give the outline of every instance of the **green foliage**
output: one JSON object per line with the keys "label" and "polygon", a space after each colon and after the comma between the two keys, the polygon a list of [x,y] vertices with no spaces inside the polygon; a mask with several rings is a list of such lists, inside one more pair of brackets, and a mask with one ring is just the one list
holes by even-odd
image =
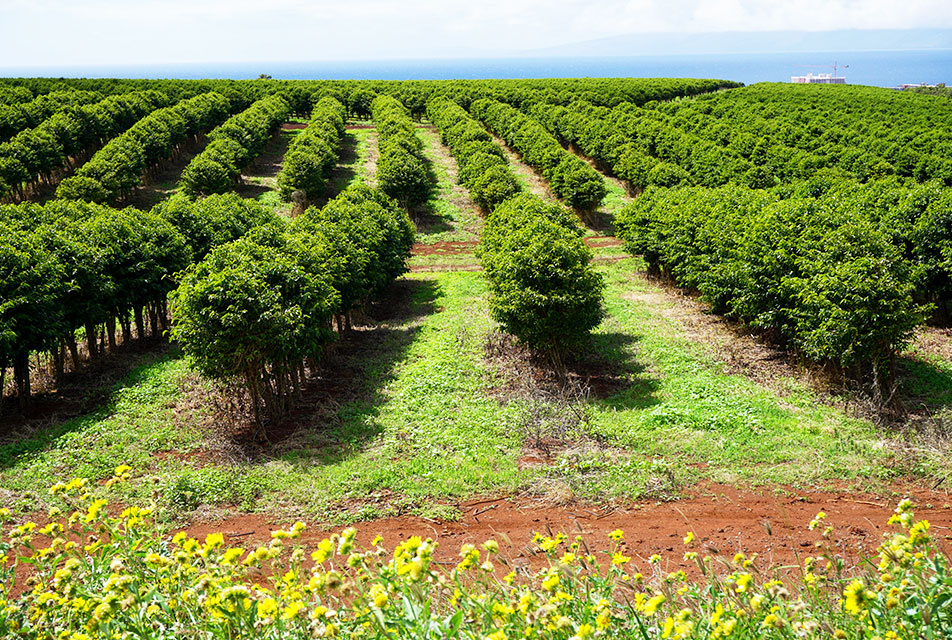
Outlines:
{"label": "green foliage", "polygon": [[684,169],[678,165],[667,162],[661,161],[655,164],[649,171],[647,175],[647,183],[663,187],[674,187],[682,185],[689,182],[691,178],[690,174]]}
{"label": "green foliage", "polygon": [[237,183],[243,167],[261,152],[275,130],[288,119],[291,107],[281,95],[271,95],[257,101],[245,110],[227,120],[209,134],[210,143],[205,150],[193,159],[183,172],[180,182],[181,189],[188,195],[223,193],[230,190]]}
{"label": "green foliage", "polygon": [[253,228],[273,222],[275,218],[254,200],[244,199],[234,193],[226,193],[195,199],[183,194],[178,194],[156,206],[152,212],[167,220],[182,233],[196,261],[202,260],[214,247],[231,242],[240,238]]}
{"label": "green foliage", "polygon": [[[218,246],[183,275],[181,284],[172,296],[173,334],[193,364],[207,376],[242,387],[249,395],[256,419],[278,419],[292,407],[294,392],[300,389],[305,359],[317,361],[321,348],[333,338],[331,318],[348,313],[402,274],[413,242],[413,228],[406,213],[388,197],[362,184],[349,188],[322,209],[311,209],[287,228],[276,219],[271,224],[260,226],[236,241]],[[190,205],[187,201],[174,202],[163,208],[164,214],[184,222],[196,247],[202,246],[203,237],[220,233],[221,209],[234,205],[221,196],[218,202],[208,197],[183,215],[179,210]]]}
{"label": "green foliage", "polygon": [[[827,87],[760,83],[751,87],[705,94],[689,100],[643,104],[621,102],[610,107],[596,104],[578,93],[567,106],[547,99],[520,106],[560,140],[571,144],[637,189],[653,184],[661,186],[698,185],[713,187],[733,182],[758,189],[810,178],[820,169],[830,169],[864,182],[895,175],[923,182],[937,178],[952,186],[950,130],[936,122],[947,122],[951,109],[947,100],[870,87],[850,86]],[[681,170],[676,177],[669,167],[646,176],[645,158],[678,166]]]}
{"label": "green foliage", "polygon": [[524,161],[538,170],[546,178],[556,195],[572,208],[590,212],[599,206],[607,191],[601,176],[583,161],[561,147],[558,141],[539,123],[509,105],[489,99],[481,99],[472,104],[471,109],[475,116],[484,122],[497,134],[522,155]]}
{"label": "green foliage", "polygon": [[68,200],[79,200],[87,202],[104,202],[109,199],[109,195],[105,187],[97,179],[85,176],[75,175],[66,178],[61,182],[57,189],[57,197]]}
{"label": "green foliage", "polygon": [[441,131],[441,140],[449,146],[459,166],[459,180],[468,188],[473,201],[490,211],[506,200],[521,192],[521,187],[508,166],[503,153],[482,126],[452,100],[437,98],[430,101],[427,107],[427,116]]}
{"label": "green foliage", "polygon": [[816,361],[833,361],[848,369],[872,369],[878,378],[888,375],[895,355],[906,345],[914,329],[923,319],[923,308],[915,302],[914,293],[923,269],[907,258],[880,227],[878,215],[858,210],[867,193],[854,184],[849,192],[833,188],[827,197],[779,199],[778,195],[743,187],[650,189],[619,215],[616,224],[629,252],[642,253],[652,269],[668,271],[680,285],[698,290],[717,312],[726,313],[757,327]]}
{"label": "green foliage", "polygon": [[52,253],[27,232],[4,224],[0,229],[0,298],[3,302],[0,306],[0,367],[17,366],[19,376],[24,374],[18,370],[32,351],[48,348],[62,331],[64,309],[61,302],[68,290],[64,267]]}
{"label": "green foliage", "polygon": [[149,213],[128,209],[120,210],[73,200],[53,201],[44,206],[23,204],[0,209],[0,217],[20,227],[19,233],[30,237],[51,252],[64,268],[65,297],[61,302],[67,316],[73,319],[64,330],[66,336],[82,326],[99,324],[107,317],[121,315],[134,308],[151,303],[160,303],[174,284],[174,274],[187,266],[194,256],[201,257],[213,247],[239,238],[251,228],[274,219],[256,203],[228,194],[195,201],[183,196],[176,196]]}
{"label": "green foliage", "polygon": [[328,175],[335,165],[339,154],[341,139],[344,133],[345,109],[343,105],[333,98],[322,98],[315,104],[308,127],[295,138],[285,156],[281,172],[278,174],[277,181],[282,198],[288,202],[294,190],[303,190],[309,200],[316,199],[323,193]]}
{"label": "green foliage", "polygon": [[241,379],[268,401],[284,382],[281,378],[282,371],[307,356],[316,354],[320,346],[330,339],[329,314],[336,305],[337,294],[320,274],[306,272],[278,246],[260,243],[251,235],[216,248],[205,259],[186,272],[172,299],[173,337],[181,343],[192,364],[205,375],[219,379]]}
{"label": "green foliage", "polygon": [[392,97],[380,94],[372,103],[372,112],[379,136],[379,158],[377,162],[377,182],[381,191],[394,198],[407,208],[421,204],[428,199],[432,186],[432,181],[428,171],[423,152],[423,145],[415,132],[412,121],[405,107]]}
{"label": "green foliage", "polygon": [[[94,104],[75,104],[55,113],[32,128],[22,130],[8,142],[0,144],[0,175],[18,192],[24,183],[33,183],[42,176],[49,178],[55,170],[64,168],[72,156],[127,129],[140,118],[169,103],[166,95],[155,91],[142,91],[116,96],[110,96]],[[87,197],[93,192],[86,190]]]}
{"label": "green foliage", "polygon": [[47,119],[72,107],[78,107],[102,100],[102,94],[95,91],[73,90],[65,90],[53,91],[39,95],[34,99],[31,92],[23,87],[4,87],[5,91],[15,93],[17,98],[0,104],[0,140],[8,140],[26,129],[39,126]]}
{"label": "green foliage", "polygon": [[104,203],[111,202],[128,193],[138,184],[145,171],[172,155],[174,149],[189,136],[197,135],[205,128],[227,117],[228,107],[226,99],[219,94],[210,93],[183,100],[174,106],[153,111],[119,136],[114,138],[77,171],[76,175],[63,181],[57,191],[57,198],[72,198]]}
{"label": "green foliage", "polygon": [[591,253],[582,240],[582,230],[576,217],[559,205],[548,205],[535,196],[524,194],[507,200],[489,215],[478,252],[490,286],[490,307],[493,317],[509,332],[531,347],[545,352],[559,364],[566,352],[584,345],[590,331],[602,320],[603,281],[591,265]]}
{"label": "green foliage", "polygon": [[[111,321],[127,319],[132,312],[140,313],[144,306],[163,307],[165,296],[174,285],[174,274],[187,266],[192,255],[183,237],[174,226],[159,216],[130,209],[118,210],[79,201],[63,200],[44,205],[19,205],[0,209],[0,219],[6,220],[3,261],[9,271],[4,277],[3,303],[0,307],[0,333],[3,341],[0,366],[16,365],[21,403],[30,401],[29,370],[23,368],[23,360],[32,352],[46,350],[55,351],[71,344],[74,351],[77,330],[94,328]],[[90,342],[92,356],[95,342]]]}
{"label": "green foliage", "polygon": [[206,148],[205,152],[193,159],[181,174],[180,185],[183,193],[193,195],[204,193],[209,194],[222,194],[228,192],[235,186],[236,175],[232,168],[234,164],[223,164],[210,157],[213,152]]}

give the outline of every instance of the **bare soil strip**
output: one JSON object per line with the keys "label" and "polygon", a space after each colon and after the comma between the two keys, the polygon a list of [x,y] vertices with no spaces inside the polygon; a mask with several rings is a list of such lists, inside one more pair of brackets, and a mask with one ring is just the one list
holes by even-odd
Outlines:
{"label": "bare soil strip", "polygon": [[379,157],[379,139],[377,130],[374,126],[365,124],[352,124],[345,127],[349,130],[365,129],[369,131],[366,136],[367,149],[362,172],[357,173],[362,173],[368,186],[376,187],[377,162]]}
{"label": "bare soil strip", "polygon": [[913,352],[929,357],[937,357],[952,363],[952,328],[943,328],[927,326],[919,328],[917,332],[916,337],[911,348]]}
{"label": "bare soil strip", "polygon": [[412,255],[450,255],[473,254],[478,241],[473,240],[471,241],[453,241],[428,244],[418,243],[413,246],[412,251]]}
{"label": "bare soil strip", "polygon": [[[482,270],[475,257],[474,250],[479,241],[475,240],[467,241],[452,241],[429,243],[416,243],[412,249],[412,256],[417,259],[416,263],[411,263],[410,272],[457,271],[478,271]],[[612,236],[590,236],[583,239],[590,248],[596,251],[600,249],[613,249],[621,246],[621,241]],[[610,262],[625,259],[628,255],[595,255],[595,262]],[[441,256],[449,259],[444,262],[440,261]],[[464,259],[467,255],[470,259]]]}
{"label": "bare soil strip", "polygon": [[175,192],[182,173],[194,157],[204,149],[208,142],[206,136],[202,136],[196,141],[189,141],[181,152],[161,165],[154,175],[147,176],[136,189],[129,204],[139,209],[147,210],[172,196]]}
{"label": "bare soil strip", "polygon": [[261,155],[250,163],[243,171],[241,178],[241,185],[236,188],[236,193],[243,198],[257,198],[269,191],[274,191],[277,187],[276,178],[283,165],[283,160],[292,140],[296,137],[291,132],[305,128],[299,123],[285,123],[281,128],[272,138]]}
{"label": "bare soil strip", "polygon": [[508,146],[504,140],[496,136],[490,132],[495,142],[500,146],[504,153],[509,164],[518,180],[532,193],[548,201],[554,202],[558,199],[551,191],[546,180],[531,167],[522,161],[520,156]]}
{"label": "bare soil strip", "polygon": [[625,193],[628,200],[634,199],[629,190],[628,185],[625,181],[611,175],[604,171],[595,160],[586,155],[570,144],[566,149],[577,156],[588,164],[604,178],[608,182]]}
{"label": "bare soil strip", "polygon": [[[697,574],[697,565],[682,559],[685,548],[682,539],[689,530],[697,536],[693,549],[727,562],[738,552],[760,555],[755,565],[762,569],[794,564],[808,556],[832,552],[855,562],[872,556],[887,530],[886,522],[900,498],[910,496],[918,506],[917,517],[929,519],[935,539],[947,552],[952,546],[952,509],[949,495],[897,484],[891,497],[871,495],[850,491],[822,492],[781,488],[776,490],[740,489],[708,482],[693,488],[687,497],[673,502],[641,502],[620,506],[552,505],[525,496],[476,499],[458,504],[462,517],[457,521],[440,521],[408,515],[358,523],[358,541],[366,545],[379,533],[388,549],[413,535],[432,538],[441,544],[436,559],[454,565],[461,545],[495,538],[503,548],[503,553],[515,566],[534,567],[544,562],[530,544],[534,532],[581,534],[594,549],[608,548],[608,533],[618,528],[625,532],[625,552],[646,575],[651,574],[648,558],[656,553],[663,557],[661,568],[665,573],[680,568]],[[255,513],[196,523],[186,529],[188,534],[202,540],[208,533],[220,531],[226,535],[226,542],[247,548],[269,541],[269,531],[291,523],[271,521]],[[826,524],[835,526],[834,543],[827,548],[820,529],[810,532],[807,526],[820,510],[827,513]],[[334,529],[307,529],[300,542],[310,548]]]}
{"label": "bare soil strip", "polygon": [[459,168],[448,147],[443,144],[440,138],[439,131],[434,125],[427,124],[417,127],[417,131],[424,143],[424,151],[437,175],[437,196],[460,213],[462,220],[452,222],[457,231],[478,238],[482,232],[483,222],[481,212],[473,201],[467,188],[459,182],[458,174]]}

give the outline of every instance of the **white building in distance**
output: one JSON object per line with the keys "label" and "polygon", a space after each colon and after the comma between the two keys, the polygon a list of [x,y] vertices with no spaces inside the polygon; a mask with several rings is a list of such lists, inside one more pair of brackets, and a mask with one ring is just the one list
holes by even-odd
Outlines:
{"label": "white building in distance", "polygon": [[829,73],[823,73],[815,75],[811,72],[806,75],[798,76],[791,76],[791,83],[806,84],[846,84],[846,81],[845,77],[835,76]]}

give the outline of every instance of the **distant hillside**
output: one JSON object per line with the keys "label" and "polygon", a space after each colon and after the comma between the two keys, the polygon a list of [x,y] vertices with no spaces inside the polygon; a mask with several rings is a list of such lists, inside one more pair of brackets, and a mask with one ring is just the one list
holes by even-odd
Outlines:
{"label": "distant hillside", "polygon": [[637,33],[525,51],[526,55],[541,56],[607,56],[753,53],[790,53],[819,51],[828,52],[847,51],[952,49],[952,29],[916,29],[912,30],[848,30],[813,32],[801,31],[690,33]]}

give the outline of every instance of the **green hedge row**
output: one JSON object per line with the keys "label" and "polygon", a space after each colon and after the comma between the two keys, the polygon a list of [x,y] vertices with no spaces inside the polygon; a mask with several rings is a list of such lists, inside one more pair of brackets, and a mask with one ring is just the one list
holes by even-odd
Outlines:
{"label": "green hedge row", "polygon": [[45,205],[28,203],[0,207],[0,297],[4,302],[0,307],[0,377],[6,367],[13,366],[22,406],[28,404],[30,396],[30,353],[48,352],[58,371],[63,371],[68,355],[75,370],[81,366],[76,340],[77,330],[85,330],[88,355],[94,358],[104,350],[97,338],[102,333],[111,347],[115,347],[117,322],[125,340],[130,339],[132,322],[137,326],[139,337],[145,335],[144,313],[149,317],[153,334],[166,324],[165,296],[175,285],[174,275],[213,245],[237,239],[250,228],[264,222],[268,215],[258,206],[231,194],[195,202],[179,197],[148,213],[129,208],[118,210],[97,204],[57,199]]}
{"label": "green hedge row", "polygon": [[494,100],[482,99],[472,103],[470,111],[523,156],[523,160],[541,173],[557,196],[573,208],[591,212],[599,206],[607,191],[602,177],[584,161],[562,148],[558,141],[537,122],[509,105]]}
{"label": "green hedge row", "polygon": [[76,107],[97,102],[103,99],[103,93],[97,91],[75,90],[61,90],[39,95],[33,99],[0,105],[0,141],[8,140],[24,130],[36,127],[55,114],[63,111],[70,107]]}
{"label": "green hedge row", "polygon": [[192,160],[182,173],[179,186],[186,193],[191,195],[223,193],[231,190],[239,180],[243,168],[260,154],[276,129],[288,119],[291,109],[287,101],[280,95],[271,95],[257,101],[245,110],[230,118],[208,135],[210,141],[204,150]]}
{"label": "green hedge row", "polygon": [[819,169],[830,169],[863,182],[896,175],[921,182],[938,179],[952,185],[952,128],[949,124],[952,107],[942,99],[870,87],[844,86],[827,87],[765,84],[699,96],[693,99],[643,105],[621,103],[609,109],[580,98],[565,106],[541,102],[524,105],[525,109],[559,139],[572,144],[635,187],[699,185],[713,187],[733,182],[760,189],[811,178]]}
{"label": "green hedge row", "polygon": [[34,98],[33,92],[29,89],[25,87],[0,84],[0,106],[5,107],[15,105],[23,106],[32,101]]}
{"label": "green hedge row", "polygon": [[94,104],[75,106],[58,111],[34,128],[23,130],[8,142],[0,144],[0,198],[12,192],[22,199],[24,186],[38,181],[41,176],[51,183],[53,171],[69,166],[70,158],[98,145],[132,126],[143,117],[168,103],[168,99],[164,94],[154,91],[143,91],[110,96]]}
{"label": "green hedge row", "polygon": [[713,143],[669,126],[659,124],[642,116],[646,111],[632,105],[621,105],[612,110],[582,102],[575,102],[567,106],[536,104],[529,109],[529,114],[539,122],[553,135],[576,148],[615,176],[626,181],[636,193],[650,185],[671,187],[692,184],[718,186],[732,181],[754,187],[773,186],[774,180],[746,159]]}
{"label": "green hedge row", "polygon": [[432,186],[432,181],[425,161],[422,142],[416,134],[411,117],[405,107],[391,96],[381,95],[375,98],[371,105],[372,116],[378,132],[378,140],[379,156],[377,162],[377,185],[383,192],[396,199],[406,208],[421,204],[428,199]]}
{"label": "green hedge row", "polygon": [[892,181],[862,185],[854,181],[830,180],[821,175],[812,181],[783,190],[759,190],[730,185],[714,189],[688,187],[673,189],[651,187],[617,216],[618,231],[629,252],[643,255],[651,269],[666,272],[681,286],[698,291],[717,313],[725,313],[765,332],[767,336],[817,362],[832,362],[861,377],[871,371],[877,384],[890,379],[895,359],[930,309],[927,301],[947,303],[952,272],[952,203],[948,191],[934,184],[910,189]]}
{"label": "green hedge row", "polygon": [[339,101],[331,97],[324,97],[315,104],[307,128],[302,131],[290,146],[284,158],[282,169],[277,178],[277,182],[282,198],[288,201],[295,190],[303,190],[310,201],[319,197],[325,189],[327,177],[336,164],[340,149],[340,144],[345,129],[346,109]]}
{"label": "green hedge row", "polygon": [[521,186],[513,174],[502,150],[479,122],[474,119],[456,103],[446,98],[434,98],[427,104],[427,117],[440,131],[442,142],[449,147],[459,167],[458,180],[467,187],[472,198],[476,203],[490,211],[503,202],[522,191]]}
{"label": "green hedge row", "polygon": [[490,312],[504,329],[532,348],[544,352],[560,367],[567,353],[583,345],[590,332],[602,319],[603,280],[591,263],[592,254],[582,239],[584,231],[575,215],[559,204],[548,204],[531,194],[521,194],[505,201],[488,215],[477,253],[490,285]]}
{"label": "green hedge row", "polygon": [[103,203],[110,203],[130,193],[139,183],[145,171],[173,155],[175,149],[185,140],[211,128],[228,117],[228,100],[217,93],[206,93],[182,101],[171,107],[156,110],[138,122],[124,133],[111,140],[72,176],[63,180],[57,190],[57,197]]}
{"label": "green hedge row", "polygon": [[658,105],[657,112],[673,126],[734,151],[758,165],[765,166],[782,179],[808,178],[816,168],[833,168],[863,182],[890,175],[912,178],[921,182],[939,179],[952,186],[952,103],[939,97],[857,85],[829,86],[760,83],[737,91],[722,92],[673,105]]}
{"label": "green hedge row", "polygon": [[172,294],[173,337],[178,340],[192,363],[208,377],[234,383],[245,389],[250,399],[258,424],[284,416],[304,381],[306,360],[313,366],[323,346],[333,338],[333,317],[343,327],[342,317],[380,291],[406,270],[414,230],[406,213],[393,200],[375,189],[359,184],[344,191],[322,209],[312,208],[289,224],[281,220],[259,227],[236,242],[217,247],[204,260],[185,271],[180,287]]}

